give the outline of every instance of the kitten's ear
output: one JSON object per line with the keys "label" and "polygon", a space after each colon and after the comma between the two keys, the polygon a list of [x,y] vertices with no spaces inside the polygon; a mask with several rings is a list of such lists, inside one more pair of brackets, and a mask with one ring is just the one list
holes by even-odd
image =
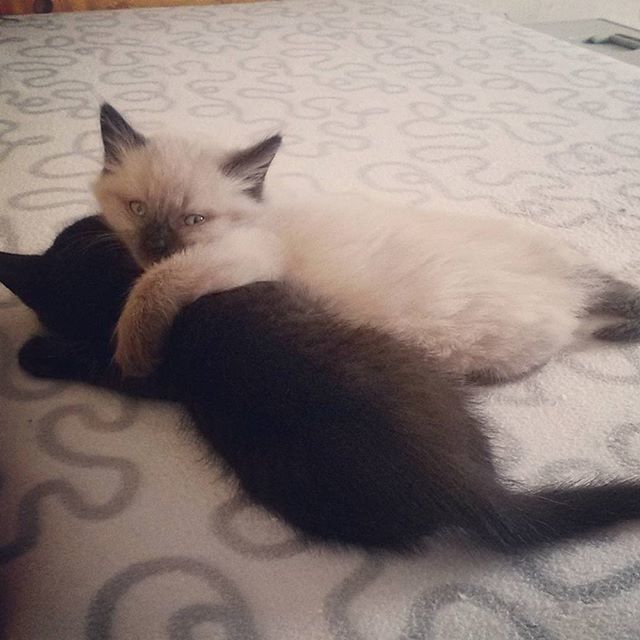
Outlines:
{"label": "kitten's ear", "polygon": [[244,186],[244,191],[256,200],[260,200],[262,196],[263,186],[267,171],[281,144],[282,136],[278,134],[248,148],[233,152],[226,160],[222,166],[223,173],[231,177],[242,179]]}
{"label": "kitten's ear", "polygon": [[10,253],[0,252],[0,282],[10,290],[28,306],[33,309],[37,307],[40,301],[42,272],[44,258],[39,255],[21,255]]}
{"label": "kitten's ear", "polygon": [[107,103],[102,103],[100,111],[100,122],[101,132],[105,155],[104,159],[105,167],[109,165],[119,164],[123,151],[138,146],[143,146],[146,142],[145,137],[130,126],[121,114],[113,107]]}

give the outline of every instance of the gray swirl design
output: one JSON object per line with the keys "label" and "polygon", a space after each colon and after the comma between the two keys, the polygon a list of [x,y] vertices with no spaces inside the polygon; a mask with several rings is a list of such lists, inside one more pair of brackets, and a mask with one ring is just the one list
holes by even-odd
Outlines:
{"label": "gray swirl design", "polygon": [[[72,143],[72,151],[54,154],[42,157],[30,166],[30,174],[37,178],[56,180],[67,178],[81,178],[86,179],[93,178],[102,167],[102,151],[96,138],[96,133],[92,131],[85,131],[76,136]],[[68,166],[69,161],[76,160],[77,170],[70,170]]]}
{"label": "gray swirl design", "polygon": [[87,640],[109,640],[113,637],[113,619],[119,602],[133,588],[152,577],[174,574],[195,577],[205,583],[211,592],[220,594],[223,604],[198,604],[185,607],[172,614],[168,622],[167,637],[171,640],[189,640],[193,638],[192,629],[205,622],[215,622],[223,625],[228,640],[257,640],[261,637],[257,630],[248,606],[235,585],[219,570],[213,566],[195,558],[174,556],[157,558],[133,564],[111,578],[103,584],[92,599],[86,618],[85,636]]}
{"label": "gray swirl design", "polygon": [[18,130],[19,126],[17,122],[9,121],[4,119],[0,121],[0,162],[6,160],[11,153],[17,148],[22,145],[40,145],[48,142],[49,138],[45,136],[33,136],[21,138],[17,140],[10,140],[10,134]]}
{"label": "gray swirl design", "polygon": [[553,406],[559,402],[557,398],[552,396],[548,389],[538,378],[539,374],[535,373],[514,384],[508,384],[494,390],[491,395],[490,402],[507,405],[516,406],[535,407],[545,405]]}
{"label": "gray swirl design", "polygon": [[96,504],[87,501],[72,483],[62,479],[54,479],[42,482],[26,492],[20,501],[17,514],[17,532],[12,542],[0,546],[0,564],[6,564],[26,553],[37,544],[42,534],[41,515],[43,502],[54,497],[76,518],[96,521],[108,519],[122,512],[131,502],[137,491],[140,480],[139,470],[133,462],[127,459],[99,454],[90,454],[70,449],[59,440],[58,428],[65,420],[73,417],[82,419],[85,425],[105,431],[118,431],[130,427],[136,414],[128,408],[119,419],[111,421],[102,420],[92,409],[83,405],[68,405],[52,410],[38,421],[37,445],[51,457],[73,467],[113,470],[119,477],[119,486],[108,501]]}
{"label": "gray swirl design", "polygon": [[324,604],[324,613],[330,631],[334,640],[365,640],[365,637],[361,635],[354,625],[349,615],[349,608],[353,600],[371,584],[383,574],[384,564],[380,558],[366,558],[345,578],[340,582],[327,594]]}
{"label": "gray swirl design", "polygon": [[640,471],[640,423],[627,423],[616,427],[610,432],[607,438],[607,444],[610,451],[617,459],[621,465],[637,475]]}
{"label": "gray swirl design", "polygon": [[567,368],[572,370],[588,379],[599,382],[603,382],[614,384],[636,386],[640,383],[640,354],[637,349],[629,349],[624,351],[619,351],[618,357],[626,364],[629,371],[626,373],[613,373],[607,370],[603,370],[597,361],[588,360],[578,355],[568,354],[563,357],[563,363]]}
{"label": "gray swirl design", "polygon": [[30,211],[48,211],[52,209],[62,209],[66,211],[70,209],[84,212],[92,208],[93,202],[87,195],[86,189],[63,187],[49,187],[24,192],[15,195],[9,198],[9,203],[15,210]]}
{"label": "gray swirl design", "polygon": [[[517,637],[526,640],[562,640],[562,637],[526,614],[520,604],[510,601],[485,587],[472,584],[458,584],[450,583],[423,592],[414,598],[406,616],[402,631],[397,635],[398,640],[414,640],[433,637],[434,625],[439,614],[445,609],[459,605],[476,607],[495,616],[493,627],[499,626],[506,629],[514,629]],[[355,599],[365,597],[366,590],[382,578],[384,565],[380,559],[367,559],[362,563],[329,593],[325,601],[325,616],[334,640],[363,640],[367,637],[360,632],[350,614],[350,610]]]}
{"label": "gray swirl design", "polygon": [[241,555],[261,560],[274,560],[292,557],[301,553],[308,549],[309,544],[287,530],[281,522],[277,524],[285,531],[286,535],[284,539],[276,542],[259,542],[248,539],[234,524],[234,519],[245,510],[254,508],[244,496],[238,494],[217,507],[211,516],[211,527],[213,532],[219,540]]}
{"label": "gray swirl design", "polygon": [[601,578],[576,584],[569,584],[560,579],[553,576],[544,566],[542,561],[527,557],[514,559],[514,566],[528,582],[544,593],[559,601],[573,601],[588,605],[609,600],[629,591],[637,591],[640,584],[640,561],[632,562],[620,569],[616,570]]}
{"label": "gray swirl design", "polygon": [[[0,397],[7,399],[22,401],[51,398],[60,394],[66,385],[57,381],[35,381],[31,379],[24,373],[17,375],[19,369],[12,345],[12,340],[0,325],[0,361],[2,365],[0,369]],[[29,381],[25,385],[25,379]]]}
{"label": "gray swirl design", "polygon": [[504,620],[515,632],[517,637],[523,640],[561,640],[563,638],[522,612],[522,608],[518,603],[510,601],[485,588],[478,585],[456,584],[448,584],[423,594],[414,601],[409,614],[409,621],[404,632],[401,636],[401,640],[412,640],[419,637],[428,638],[432,632],[436,617],[442,609],[460,604],[492,612],[497,620]]}

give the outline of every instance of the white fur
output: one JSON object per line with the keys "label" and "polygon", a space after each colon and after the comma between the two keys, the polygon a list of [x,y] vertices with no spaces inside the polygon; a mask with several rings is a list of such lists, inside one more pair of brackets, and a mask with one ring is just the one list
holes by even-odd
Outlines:
{"label": "white fur", "polygon": [[333,301],[339,313],[353,320],[369,322],[418,341],[445,363],[449,369],[463,375],[482,372],[501,378],[513,378],[541,364],[572,341],[589,298],[588,281],[578,276],[590,267],[579,254],[543,230],[501,217],[464,215],[451,212],[395,210],[353,198],[348,202],[313,203],[302,212],[297,206],[274,203],[272,214],[263,218],[278,233],[288,250],[288,276]]}
{"label": "white fur", "polygon": [[[467,215],[443,211],[407,211],[353,197],[294,199],[276,189],[266,203],[257,203],[241,191],[240,181],[230,179],[217,169],[226,152],[204,149],[196,143],[158,138],[147,146],[127,153],[120,168],[96,181],[96,193],[107,220],[136,253],[136,225],[140,223],[125,209],[127,200],[138,199],[147,202],[156,216],[168,218],[183,246],[215,244],[231,230],[250,227],[255,231],[248,242],[255,242],[257,253],[261,235],[277,235],[283,247],[272,268],[276,274],[283,265],[283,277],[301,284],[325,298],[340,315],[357,322],[369,322],[421,343],[455,373],[468,374],[484,372],[499,378],[512,378],[540,365],[571,343],[579,328],[593,285],[585,274],[593,273],[591,263],[546,230],[504,217]],[[181,226],[183,213],[200,213],[209,217],[207,223],[192,227]],[[201,269],[194,277],[194,290],[203,293],[207,288]],[[251,254],[245,242],[237,258]]]}

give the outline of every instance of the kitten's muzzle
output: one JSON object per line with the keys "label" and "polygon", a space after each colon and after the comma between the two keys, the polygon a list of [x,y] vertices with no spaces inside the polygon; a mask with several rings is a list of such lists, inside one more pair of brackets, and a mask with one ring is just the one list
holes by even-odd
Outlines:
{"label": "kitten's muzzle", "polygon": [[144,254],[154,260],[158,260],[171,254],[174,243],[171,230],[164,226],[156,225],[152,225],[144,228],[141,234],[140,243],[140,248]]}

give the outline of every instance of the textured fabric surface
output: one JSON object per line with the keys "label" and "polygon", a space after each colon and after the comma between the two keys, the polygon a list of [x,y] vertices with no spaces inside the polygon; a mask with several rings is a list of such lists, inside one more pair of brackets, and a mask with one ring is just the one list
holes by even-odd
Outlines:
{"label": "textured fabric surface", "polygon": [[[281,3],[32,17],[0,22],[0,249],[16,251],[42,250],[66,223],[94,210],[87,184],[101,165],[96,105],[107,97],[146,132],[177,123],[248,139],[282,128],[286,142],[272,169],[281,179],[309,190],[358,190],[401,202],[429,205],[437,200],[478,212],[501,211],[549,226],[617,272],[637,282],[640,272],[640,70],[457,5],[421,0],[297,0]],[[0,290],[0,573],[10,612],[9,637],[17,639],[119,639],[409,640],[506,639],[569,640],[640,638],[640,526],[611,529],[587,541],[508,559],[453,543],[435,542],[423,556],[403,559],[303,547],[285,527],[235,496],[233,484],[205,457],[174,406],[131,401],[82,386],[31,380],[17,369],[16,349],[37,327],[32,315],[5,290]],[[640,476],[640,349],[601,346],[565,354],[522,382],[479,392],[493,424],[504,473],[531,485],[570,478]]]}

